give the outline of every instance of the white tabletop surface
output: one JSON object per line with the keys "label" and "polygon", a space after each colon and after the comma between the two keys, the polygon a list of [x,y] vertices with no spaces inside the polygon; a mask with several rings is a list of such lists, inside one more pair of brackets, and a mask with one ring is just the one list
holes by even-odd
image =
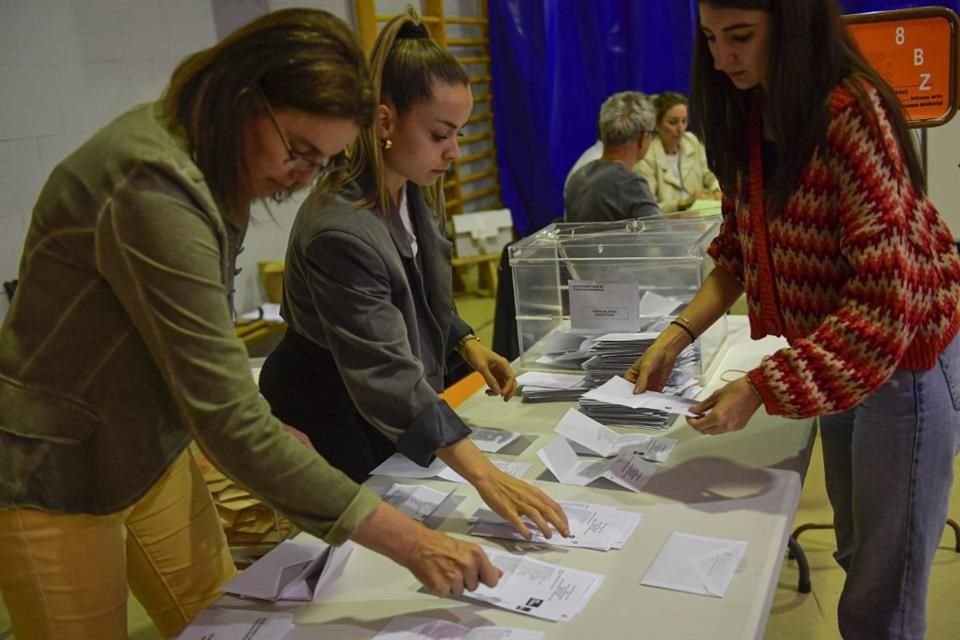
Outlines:
{"label": "white tabletop surface", "polygon": [[[465,600],[441,599],[425,594],[410,573],[362,547],[354,552],[343,576],[323,593],[319,602],[294,609],[297,625],[288,640],[314,638],[359,639],[372,637],[395,616],[407,614],[452,620],[470,626],[496,625],[543,630],[549,639],[629,639],[762,638],[812,444],[813,420],[794,421],[759,413],[743,431],[712,437],[698,435],[681,418],[664,435],[680,440],[669,461],[661,466],[639,494],[610,485],[579,487],[558,484],[535,455],[551,439],[553,426],[573,403],[522,404],[518,398],[506,403],[478,392],[457,410],[472,425],[521,431],[524,435],[493,458],[533,463],[526,477],[555,498],[607,504],[642,513],[644,519],[623,550],[604,552],[571,548],[529,549],[545,561],[604,574],[605,581],[584,611],[569,622],[549,622]],[[722,599],[641,586],[639,582],[669,536],[674,531],[749,541],[745,558]],[[750,368],[785,343],[777,339],[750,341],[744,318],[731,317],[728,345],[709,373],[708,391],[741,374],[726,371]],[[443,531],[466,538],[467,519],[481,503],[474,489],[468,485],[455,485],[456,510],[438,526]],[[480,544],[517,551],[525,546],[505,541],[473,538]],[[390,478],[374,477],[367,484],[380,491],[392,484]],[[448,488],[454,485],[441,481],[401,480],[406,483]],[[226,596],[219,606],[236,606],[243,602]],[[243,603],[244,608],[271,609]]]}

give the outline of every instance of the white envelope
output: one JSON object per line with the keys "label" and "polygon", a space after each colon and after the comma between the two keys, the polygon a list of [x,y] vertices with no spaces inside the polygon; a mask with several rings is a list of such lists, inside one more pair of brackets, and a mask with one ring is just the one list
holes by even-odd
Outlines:
{"label": "white envelope", "polygon": [[580,461],[572,448],[565,438],[555,438],[545,447],[537,452],[538,457],[561,483],[579,486],[584,486],[602,477],[633,491],[639,492],[648,479],[655,473],[656,467],[651,463],[644,461],[639,455],[631,453],[623,453],[612,459],[602,459],[598,461]]}
{"label": "white envelope", "polygon": [[676,439],[657,437],[644,434],[620,434],[572,408],[564,414],[554,431],[582,448],[578,453],[611,457],[629,451],[640,454],[644,459],[654,462],[665,462],[676,444]]}
{"label": "white envelope", "polygon": [[283,600],[298,601],[315,601],[323,589],[341,575],[348,559],[353,550],[353,543],[347,542],[337,548],[305,534],[301,534],[296,539],[284,541],[225,585],[224,592],[243,597],[271,601]]}
{"label": "white envelope", "polygon": [[665,544],[642,580],[640,584],[722,598],[726,591],[746,552],[749,542],[742,540],[726,539],[674,532]]}

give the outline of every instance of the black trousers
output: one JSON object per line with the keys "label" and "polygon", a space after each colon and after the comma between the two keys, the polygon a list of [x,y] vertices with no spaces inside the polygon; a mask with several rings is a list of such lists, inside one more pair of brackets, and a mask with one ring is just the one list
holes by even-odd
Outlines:
{"label": "black trousers", "polygon": [[271,406],[273,414],[281,421],[305,433],[319,453],[330,463],[358,482],[365,481],[371,470],[396,451],[395,444],[364,419],[357,410],[347,391],[331,352],[288,329],[283,339],[265,361],[259,377],[260,390]]}

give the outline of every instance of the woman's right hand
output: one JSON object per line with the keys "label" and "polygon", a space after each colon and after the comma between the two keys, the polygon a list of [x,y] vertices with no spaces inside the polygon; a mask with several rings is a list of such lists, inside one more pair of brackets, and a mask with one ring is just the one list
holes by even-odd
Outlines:
{"label": "woman's right hand", "polygon": [[464,590],[473,591],[481,583],[489,587],[495,587],[503,573],[492,564],[480,546],[454,538],[443,533],[424,528],[424,532],[418,539],[411,555],[405,565],[422,584],[433,594],[441,597],[462,595]]}
{"label": "woman's right hand", "polygon": [[682,331],[682,329],[671,326],[634,362],[624,376],[627,380],[634,383],[634,392],[639,393],[647,390],[661,391],[665,385],[672,371],[679,352],[675,347],[668,346],[669,341],[665,339],[667,332]]}
{"label": "woman's right hand", "polygon": [[478,545],[453,538],[445,534],[430,529],[408,517],[389,504],[381,502],[353,533],[352,538],[354,542],[383,555],[406,568],[432,593],[438,596],[461,595],[464,590],[474,590],[481,583],[491,587],[496,586],[502,573],[489,559]]}

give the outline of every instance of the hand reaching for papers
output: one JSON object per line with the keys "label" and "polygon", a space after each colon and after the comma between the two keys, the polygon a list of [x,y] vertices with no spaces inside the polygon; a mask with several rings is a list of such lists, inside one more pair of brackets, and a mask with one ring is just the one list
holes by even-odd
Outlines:
{"label": "hand reaching for papers", "polygon": [[422,584],[434,595],[444,597],[449,595],[460,596],[464,590],[474,591],[480,583],[490,587],[496,586],[502,572],[490,562],[483,550],[478,545],[456,539],[442,533],[424,528],[425,532],[418,539],[412,556],[407,567]]}
{"label": "hand reaching for papers", "polygon": [[462,355],[466,362],[483,377],[488,388],[486,392],[490,396],[497,395],[502,396],[505,401],[510,400],[516,389],[516,379],[508,361],[503,357],[482,344],[477,340],[470,340],[464,345]]}
{"label": "hand reaching for papers", "polygon": [[438,596],[461,595],[465,589],[473,591],[481,583],[490,587],[496,586],[501,574],[478,545],[456,539],[425,527],[386,503],[381,503],[358,527],[352,537],[355,542],[387,557],[409,570],[430,592]]}
{"label": "hand reaching for papers", "polygon": [[700,433],[708,435],[717,435],[742,429],[762,403],[746,377],[742,377],[713,392],[708,398],[691,408],[692,412],[701,414],[710,412],[698,418],[687,418],[688,424]]}
{"label": "hand reaching for papers", "polygon": [[523,521],[523,516],[534,522],[545,538],[551,538],[553,533],[550,524],[564,537],[570,537],[568,520],[559,504],[539,489],[521,480],[511,476],[491,465],[491,471],[487,476],[473,483],[484,502],[503,519],[511,523],[527,539],[531,539],[531,533]]}
{"label": "hand reaching for papers", "polygon": [[631,367],[624,375],[625,379],[635,384],[634,393],[641,393],[646,390],[657,391],[662,390],[671,374],[678,355],[685,345],[670,346],[672,342],[685,339],[685,334],[677,335],[678,331],[682,333],[682,329],[670,325]]}

